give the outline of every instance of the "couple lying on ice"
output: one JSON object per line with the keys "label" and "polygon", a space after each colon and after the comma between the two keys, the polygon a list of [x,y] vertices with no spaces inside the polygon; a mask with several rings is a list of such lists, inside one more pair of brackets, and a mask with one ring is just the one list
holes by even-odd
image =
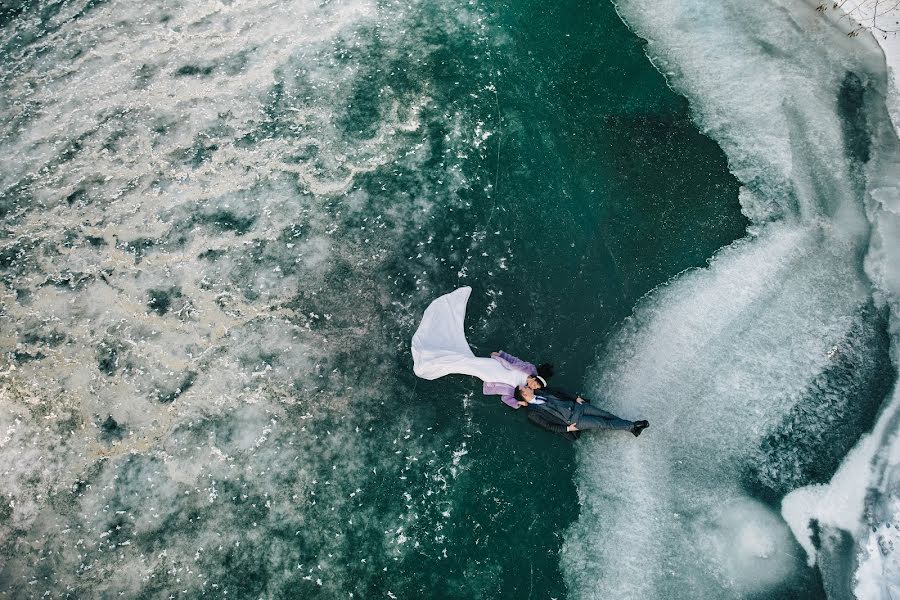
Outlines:
{"label": "couple lying on ice", "polygon": [[493,352],[490,358],[476,357],[470,349],[464,334],[464,318],[471,287],[462,287],[433,301],[425,311],[421,323],[412,340],[412,351],[415,375],[430,381],[449,374],[463,374],[478,377],[483,381],[483,394],[488,395],[500,395],[503,402],[512,408],[527,407],[528,419],[544,428],[576,440],[580,431],[592,429],[627,430],[637,437],[649,424],[646,420],[632,421],[622,419],[590,404],[588,400],[559,389],[548,387],[547,380],[552,374],[552,365],[534,365],[503,352]]}

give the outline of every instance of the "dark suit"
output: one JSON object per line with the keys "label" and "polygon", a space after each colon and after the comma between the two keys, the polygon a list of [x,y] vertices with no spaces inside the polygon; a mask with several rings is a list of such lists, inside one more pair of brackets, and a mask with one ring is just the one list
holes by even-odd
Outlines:
{"label": "dark suit", "polygon": [[578,432],[568,432],[567,427],[574,423],[579,430],[596,429],[633,430],[634,422],[625,420],[587,403],[580,404],[575,401],[576,397],[570,393],[557,388],[544,388],[535,394],[536,398],[545,400],[542,404],[530,403],[527,408],[528,420],[548,430],[566,437],[571,440],[577,439]]}

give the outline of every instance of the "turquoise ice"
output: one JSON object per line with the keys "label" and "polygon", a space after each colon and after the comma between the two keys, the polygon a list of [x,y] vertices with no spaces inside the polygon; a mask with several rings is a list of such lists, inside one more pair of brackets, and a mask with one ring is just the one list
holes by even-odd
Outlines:
{"label": "turquoise ice", "polygon": [[[648,12],[632,3],[289,1],[160,2],[32,1],[0,9],[0,475],[0,597],[458,598],[823,596],[847,552],[821,552],[814,567],[778,511],[784,494],[829,481],[846,453],[872,425],[893,381],[891,281],[889,235],[876,236],[872,183],[894,151],[883,111],[884,72],[864,43],[837,46],[818,14],[764,29],[765,15],[725,3],[717,12],[685,4]],[[411,371],[408,342],[428,301],[462,285],[472,285],[467,336],[478,356],[502,349],[531,360],[556,362],[559,383],[595,396],[625,417],[648,416],[653,425],[642,437],[593,436],[574,447],[535,428],[463,377],[417,382]],[[791,27],[809,27],[813,34],[798,39]]]}

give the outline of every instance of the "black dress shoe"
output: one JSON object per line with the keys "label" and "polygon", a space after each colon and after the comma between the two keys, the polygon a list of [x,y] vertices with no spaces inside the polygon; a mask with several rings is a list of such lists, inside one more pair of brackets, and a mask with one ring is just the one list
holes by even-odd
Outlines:
{"label": "black dress shoe", "polygon": [[649,426],[649,422],[645,420],[641,420],[636,422],[630,432],[636,437],[640,435],[643,430]]}

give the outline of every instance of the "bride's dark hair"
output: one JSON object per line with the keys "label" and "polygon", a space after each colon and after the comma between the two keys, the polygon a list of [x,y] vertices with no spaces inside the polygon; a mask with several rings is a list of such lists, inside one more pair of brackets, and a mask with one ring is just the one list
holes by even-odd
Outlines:
{"label": "bride's dark hair", "polygon": [[553,376],[554,372],[554,366],[550,363],[542,363],[536,367],[537,374],[544,379],[547,380]]}

